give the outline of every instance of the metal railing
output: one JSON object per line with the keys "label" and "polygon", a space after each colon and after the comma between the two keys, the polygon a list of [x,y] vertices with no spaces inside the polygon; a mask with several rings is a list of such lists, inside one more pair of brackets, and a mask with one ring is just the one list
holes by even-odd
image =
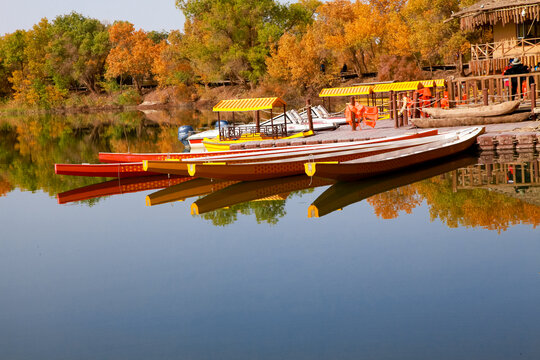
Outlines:
{"label": "metal railing", "polygon": [[253,137],[261,135],[265,137],[271,138],[286,137],[286,129],[284,124],[275,124],[273,125],[268,125],[260,126],[260,130],[258,133],[255,126],[231,126],[220,129],[220,136],[222,140],[231,140],[238,139],[242,137]]}

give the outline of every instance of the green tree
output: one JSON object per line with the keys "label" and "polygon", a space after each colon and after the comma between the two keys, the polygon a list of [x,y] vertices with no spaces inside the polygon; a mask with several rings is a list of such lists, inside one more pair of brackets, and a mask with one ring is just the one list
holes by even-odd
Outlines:
{"label": "green tree", "polygon": [[74,12],[70,14],[56,17],[51,28],[52,35],[48,50],[50,71],[57,85],[62,88],[68,88],[70,84],[75,83],[83,84],[91,91],[95,93],[99,91],[97,84],[104,72],[105,62],[110,49],[109,37],[106,27],[98,20],[84,17],[83,15]]}
{"label": "green tree", "polygon": [[196,73],[204,83],[218,80],[229,79],[245,83],[250,80],[253,86],[266,72],[265,60],[269,53],[270,45],[278,41],[285,29],[292,28],[311,20],[312,15],[307,7],[281,5],[273,0],[264,0],[255,2],[246,0],[223,0],[219,1],[205,0],[176,0],[176,5],[184,14],[186,18],[183,45]]}

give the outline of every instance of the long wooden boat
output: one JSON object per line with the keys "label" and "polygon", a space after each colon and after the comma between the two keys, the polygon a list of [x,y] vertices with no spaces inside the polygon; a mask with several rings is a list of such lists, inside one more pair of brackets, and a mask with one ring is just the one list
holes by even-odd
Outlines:
{"label": "long wooden boat", "polygon": [[60,175],[86,176],[91,177],[107,177],[122,178],[137,177],[153,175],[157,175],[161,173],[148,172],[144,170],[142,162],[137,163],[121,163],[99,164],[55,164],[55,174]]}
{"label": "long wooden boat", "polygon": [[350,182],[337,182],[320,195],[308,208],[308,218],[321,217],[337,210],[340,210],[351,204],[361,201],[377,194],[410,184],[477,163],[477,158],[465,152],[452,157],[447,161],[440,163],[406,169],[398,172]]}
{"label": "long wooden boat", "polygon": [[530,116],[530,112],[520,112],[514,114],[498,116],[482,117],[475,116],[467,117],[445,118],[427,118],[411,119],[411,122],[416,126],[420,128],[446,127],[459,126],[484,125],[491,124],[508,123],[519,122],[527,120]]}
{"label": "long wooden boat", "polygon": [[146,200],[146,206],[153,206],[176,201],[183,201],[188,198],[198,196],[202,196],[220,190],[238,182],[235,181],[228,181],[216,179],[190,178],[190,180],[147,195]]}
{"label": "long wooden boat", "polygon": [[312,179],[304,175],[297,176],[277,179],[271,179],[258,181],[240,182],[212,193],[194,202],[191,206],[191,215],[197,215],[232,205],[266,198],[279,194],[289,193],[295,191],[329,185],[335,181],[324,179]]}
{"label": "long wooden boat", "polygon": [[306,156],[299,156],[268,161],[252,162],[236,162],[190,163],[187,164],[188,174],[192,176],[210,178],[216,178],[232,180],[250,181],[297,175],[304,172],[304,163],[314,161],[322,162],[333,161],[343,161],[352,160],[400,149],[417,146],[444,138],[444,134],[431,137],[415,139],[403,140],[385,144],[368,145],[351,150],[318,154],[316,155],[310,154]]}
{"label": "long wooden boat", "polygon": [[465,150],[475,144],[477,137],[484,132],[484,127],[473,127],[448,133],[450,136],[446,139],[429,143],[422,145],[393,151],[357,159],[350,161],[316,162],[308,162],[304,163],[306,175],[310,176],[315,176],[345,181],[355,180],[378,175],[417,165],[423,163],[455,154]]}
{"label": "long wooden boat", "polygon": [[169,176],[160,174],[156,176],[149,176],[134,178],[120,179],[116,179],[74,189],[57,194],[57,200],[59,204],[63,204],[71,202],[81,201],[101,197],[143,191],[163,188],[181,183],[193,179],[188,177]]}
{"label": "long wooden boat", "polygon": [[[211,139],[205,138],[202,142],[207,151],[213,152],[220,151],[226,151],[230,150],[230,145],[254,141],[272,140],[273,138],[269,137],[265,137],[260,134],[248,134],[250,135],[240,137],[239,139],[233,140],[227,140]],[[312,130],[300,132],[290,136],[279,138],[282,139],[294,139],[307,137],[315,135]]]}
{"label": "long wooden boat", "polygon": [[435,118],[478,117],[483,117],[498,116],[513,113],[519,106],[521,102],[518,100],[514,101],[511,101],[484,106],[479,106],[463,108],[441,109],[443,108],[423,108],[422,111]]}
{"label": "long wooden boat", "polygon": [[369,147],[386,146],[402,140],[424,138],[434,136],[438,134],[438,130],[435,129],[427,131],[415,132],[406,133],[400,136],[396,136],[393,141],[387,140],[390,138],[376,139],[370,141],[324,144],[308,148],[301,148],[291,152],[288,147],[278,148],[272,151],[257,153],[228,154],[217,156],[200,157],[193,159],[184,159],[181,161],[192,163],[217,162],[228,162],[226,163],[240,162],[244,163],[249,162],[257,162],[275,160],[301,156],[314,155],[325,153],[339,152],[347,150],[351,150]]}
{"label": "long wooden boat", "polygon": [[109,153],[99,152],[99,161],[106,163],[141,162],[144,160],[173,160],[194,159],[212,156],[212,157],[227,156],[237,154],[250,155],[285,151],[290,152],[301,150],[327,147],[357,145],[373,143],[386,142],[410,138],[437,135],[437,130],[430,130],[411,133],[407,133],[396,136],[372,139],[346,142],[327,144],[301,145],[293,146],[287,146],[268,148],[245,149],[208,153],[209,152],[191,153]]}
{"label": "long wooden boat", "polygon": [[[411,133],[404,134],[398,137],[392,137],[393,141],[389,141],[390,138],[386,138],[370,141],[330,144],[321,145],[314,147],[300,149],[296,149],[292,153],[287,147],[277,148],[273,151],[253,153],[239,153],[226,156],[214,156],[201,158],[187,159],[170,159],[165,161],[157,160],[143,160],[143,168],[148,171],[173,174],[185,176],[192,176],[195,172],[195,163],[203,162],[203,165],[215,164],[217,161],[221,164],[226,163],[250,163],[266,161],[282,161],[293,158],[320,156],[322,154],[327,154],[362,149],[385,149],[392,148],[400,141],[419,139],[436,138],[437,130]],[[246,178],[239,179],[233,178],[229,178],[232,180],[257,180],[254,178],[250,179]],[[269,176],[272,177],[295,175],[296,173],[285,175]],[[299,174],[303,172],[300,165]],[[261,179],[267,178],[268,174],[262,177]],[[296,172],[299,166],[295,166]],[[201,175],[197,175],[203,177],[208,177]]]}

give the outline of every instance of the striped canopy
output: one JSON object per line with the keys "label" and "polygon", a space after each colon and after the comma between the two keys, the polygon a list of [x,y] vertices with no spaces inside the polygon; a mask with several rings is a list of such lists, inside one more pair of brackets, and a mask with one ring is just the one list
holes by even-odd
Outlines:
{"label": "striped canopy", "polygon": [[439,79],[435,80],[426,80],[418,81],[400,82],[380,84],[375,85],[372,92],[378,93],[383,92],[387,92],[392,90],[397,92],[400,91],[405,91],[418,90],[421,86],[426,87],[434,87],[432,86],[440,87],[444,87],[445,81],[444,79]]}
{"label": "striped canopy", "polygon": [[278,106],[284,106],[287,104],[283,100],[277,97],[273,97],[269,98],[257,98],[243,99],[227,100],[223,100],[213,107],[213,112],[227,111],[229,112],[238,111],[268,110]]}
{"label": "striped canopy", "polygon": [[373,86],[367,86],[366,85],[362,86],[345,87],[337,88],[326,88],[321,91],[319,95],[321,97],[329,97],[346,96],[363,95],[367,95],[372,93]]}

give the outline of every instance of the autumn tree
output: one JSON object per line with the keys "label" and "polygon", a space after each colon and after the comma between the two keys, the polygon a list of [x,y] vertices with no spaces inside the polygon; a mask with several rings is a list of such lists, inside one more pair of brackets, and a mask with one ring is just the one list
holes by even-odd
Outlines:
{"label": "autumn tree", "polygon": [[[459,10],[459,0],[409,0],[403,10],[402,13],[410,30],[409,41],[412,51],[418,62],[431,66],[451,59],[455,52],[467,47],[467,44],[462,44],[465,40],[460,32],[459,25],[456,20],[448,21],[453,13]],[[451,42],[452,46],[450,49],[447,45],[452,37],[456,40],[461,38],[461,40],[456,42]]]}
{"label": "autumn tree", "polygon": [[55,84],[63,88],[69,88],[70,83],[82,83],[91,91],[95,93],[99,91],[97,84],[104,72],[105,63],[110,47],[107,29],[100,21],[84,17],[80,14],[74,12],[68,15],[56,17],[51,27],[51,39],[48,50],[48,61]]}
{"label": "autumn tree", "polygon": [[277,46],[272,51],[270,55],[267,59],[268,75],[271,80],[289,84],[300,89],[304,92],[309,89],[314,90],[329,84],[334,77],[339,73],[340,66],[330,58],[325,56],[325,51],[311,29],[301,38],[288,33],[282,36]]}
{"label": "autumn tree", "polygon": [[106,61],[107,68],[105,76],[111,79],[122,76],[131,76],[139,94],[142,94],[142,88],[143,80],[151,76],[151,72],[154,61],[160,51],[160,44],[155,44],[142,29],[135,31],[133,24],[126,22],[117,22],[109,28],[109,36],[112,46]]}
{"label": "autumn tree", "polygon": [[188,86],[193,84],[195,80],[193,70],[182,45],[182,41],[183,35],[178,31],[172,31],[169,35],[166,42],[162,42],[159,48],[159,53],[153,65],[153,72],[160,86],[174,85],[177,86],[182,84]]}
{"label": "autumn tree", "polygon": [[30,30],[24,33],[24,53],[23,66],[16,70],[12,71],[9,81],[11,82],[14,93],[14,99],[28,105],[45,107],[47,108],[58,104],[66,97],[66,90],[57,87],[51,79],[52,78],[48,62],[49,55],[48,51],[52,36],[51,25],[48,20],[44,18]]}

